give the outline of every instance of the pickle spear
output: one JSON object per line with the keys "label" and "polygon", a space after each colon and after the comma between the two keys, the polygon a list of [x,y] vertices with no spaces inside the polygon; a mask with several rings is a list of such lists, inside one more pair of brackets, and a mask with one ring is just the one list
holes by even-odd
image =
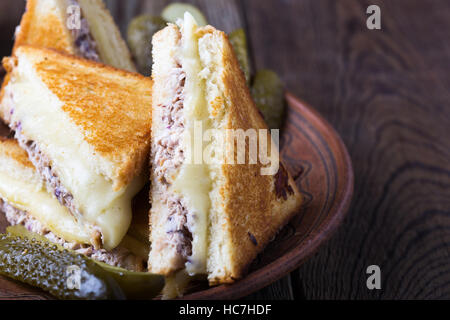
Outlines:
{"label": "pickle spear", "polygon": [[0,274],[4,275],[42,289],[61,299],[150,299],[159,294],[164,285],[164,277],[148,273],[132,272],[119,268],[107,265],[71,251],[65,250],[60,246],[49,242],[44,237],[28,231],[19,225],[7,229],[8,235],[0,235]]}
{"label": "pickle spear", "polygon": [[205,26],[208,24],[207,20],[203,14],[198,8],[193,5],[185,3],[176,2],[169,5],[164,8],[161,15],[163,19],[167,21],[172,23],[176,23],[178,19],[182,19],[185,12],[189,12],[194,18],[199,26]]}
{"label": "pickle spear", "polygon": [[281,80],[275,72],[268,70],[260,70],[254,77],[253,85],[251,90],[253,98],[257,106],[262,113],[270,129],[281,129],[285,111],[284,86]]}
{"label": "pickle spear", "polygon": [[229,40],[233,47],[235,51],[236,56],[238,60],[242,70],[243,71],[248,85],[250,84],[250,73],[251,75],[247,43],[246,35],[244,29],[241,28],[236,30],[229,34]]}
{"label": "pickle spear", "polygon": [[155,33],[166,26],[166,22],[163,18],[155,16],[144,14],[133,19],[128,26],[127,35],[127,41],[134,60],[135,60],[138,70],[142,74],[148,76],[151,74],[152,62],[152,38]]}

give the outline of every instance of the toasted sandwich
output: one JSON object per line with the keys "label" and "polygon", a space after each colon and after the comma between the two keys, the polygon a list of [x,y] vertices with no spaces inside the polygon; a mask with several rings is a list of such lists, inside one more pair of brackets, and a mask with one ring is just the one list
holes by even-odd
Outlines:
{"label": "toasted sandwich", "polygon": [[[229,151],[223,150],[236,143],[232,135],[224,135],[225,145],[221,139],[215,139],[199,152],[210,157],[209,161],[192,161],[196,142],[203,138],[196,136],[195,128],[199,123],[203,133],[211,129],[221,132],[252,129],[265,131],[269,150],[279,156],[278,151],[263,119],[253,102],[243,74],[226,35],[210,26],[198,27],[190,14],[186,13],[183,20],[170,25],[155,35],[153,39],[153,78],[154,82],[151,150],[151,185],[150,238],[149,271],[171,277],[184,273],[190,276],[207,275],[210,285],[233,282],[243,276],[252,261],[290,219],[298,212],[302,202],[302,198],[294,182],[281,161],[273,174],[261,174],[266,165],[259,161],[253,164],[249,161],[242,164],[225,162],[218,156]],[[258,141],[264,138],[258,136]],[[245,146],[249,148],[248,140]]]}
{"label": "toasted sandwich", "polygon": [[145,184],[145,171],[150,145],[152,80],[142,76],[55,51],[31,46],[19,46],[12,57],[4,59],[4,66],[8,73],[9,80],[1,92],[0,117],[14,132],[19,144],[28,154],[31,161],[45,182],[47,190],[64,206],[83,227],[92,247],[112,250],[120,244],[129,228],[132,216],[131,199]]}
{"label": "toasted sandwich", "polygon": [[20,25],[17,29],[14,49],[23,45],[31,45],[55,49],[70,54],[105,63],[114,67],[130,71],[136,71],[128,48],[110,14],[101,0],[28,0],[25,14],[23,15]]}
{"label": "toasted sandwich", "polygon": [[0,210],[5,213],[7,221],[12,225],[21,225],[30,231],[44,236],[50,241],[63,246],[63,247],[112,265],[135,271],[142,271],[146,269],[148,250],[148,239],[143,239],[142,226],[148,225],[143,220],[142,212],[136,211],[132,226],[120,245],[110,251],[94,248],[90,243],[90,234],[71,214],[68,209],[60,204],[46,189],[42,179],[37,173],[26,152],[18,145],[17,141],[12,139],[0,138]]}

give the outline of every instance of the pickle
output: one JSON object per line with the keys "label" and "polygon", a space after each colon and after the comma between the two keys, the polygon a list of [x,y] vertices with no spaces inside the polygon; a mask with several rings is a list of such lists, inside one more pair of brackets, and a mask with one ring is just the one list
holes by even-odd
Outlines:
{"label": "pickle", "polygon": [[250,67],[250,61],[248,53],[247,40],[246,35],[244,29],[238,29],[229,34],[229,39],[235,51],[236,56],[240,64],[242,71],[243,71],[248,85],[250,84],[250,76],[251,72]]}
{"label": "pickle", "polygon": [[285,111],[284,88],[282,81],[275,72],[268,70],[260,70],[254,77],[253,85],[251,90],[253,98],[257,106],[262,113],[270,129],[281,129]]}
{"label": "pickle", "polygon": [[172,23],[176,23],[178,19],[183,19],[185,12],[189,12],[194,18],[199,26],[205,26],[208,24],[207,20],[203,14],[198,8],[193,5],[185,3],[176,2],[169,5],[164,8],[161,15],[163,19],[167,21]]}
{"label": "pickle", "polygon": [[[20,226],[14,226],[7,229],[8,235],[0,235],[0,274],[4,275],[42,289],[61,299],[149,299],[158,295],[164,286],[164,277],[144,272],[133,272],[98,262],[83,255],[64,249],[60,246],[49,242],[45,237],[30,232]],[[68,271],[74,268],[79,276],[79,288],[69,288],[71,274]]]}
{"label": "pickle", "polygon": [[52,243],[46,238],[40,234],[28,231],[24,226],[20,225],[17,225],[13,226],[9,226],[6,228],[6,232],[8,236],[17,237],[19,237],[30,240],[35,240],[39,242],[46,243],[51,243],[51,244],[56,246],[59,250],[64,250],[64,248],[58,244]]}
{"label": "pickle", "polygon": [[155,33],[165,27],[166,21],[160,17],[149,15],[142,15],[133,19],[128,26],[127,37],[127,41],[134,60],[137,66],[139,72],[147,76],[151,75],[152,61],[152,38]]}
{"label": "pickle", "polygon": [[[12,278],[40,288],[50,293],[60,299],[107,299],[118,298],[122,296],[117,287],[109,286],[109,280],[99,278],[96,274],[99,268],[98,266],[79,255],[74,255],[59,250],[46,244],[18,237],[8,237],[3,235],[0,239],[0,274],[7,276]],[[69,289],[68,279],[66,273],[70,266],[77,266],[80,271],[80,285],[79,289],[73,290]]]}

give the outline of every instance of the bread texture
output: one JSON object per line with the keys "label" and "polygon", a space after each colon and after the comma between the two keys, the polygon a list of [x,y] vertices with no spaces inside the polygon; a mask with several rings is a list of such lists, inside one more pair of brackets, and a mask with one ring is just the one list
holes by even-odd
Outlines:
{"label": "bread texture", "polygon": [[27,0],[26,11],[22,17],[21,23],[16,32],[16,37],[14,49],[22,45],[35,45],[54,49],[71,54],[76,54],[76,49],[74,45],[71,33],[67,28],[66,24],[65,11],[67,7],[67,0]]}
{"label": "bread texture", "polygon": [[[207,269],[210,284],[230,283],[242,277],[253,260],[275,236],[278,232],[300,209],[302,198],[292,178],[281,162],[278,173],[274,175],[261,175],[262,164],[225,164],[211,167],[215,171],[211,198],[209,255]],[[203,35],[200,41],[200,53],[211,75],[220,86],[209,93],[210,108],[217,130],[233,129],[268,129],[253,100],[246,84],[245,77],[235,56],[234,51],[225,33],[208,26],[199,30]],[[287,180],[284,186],[288,191],[277,190],[276,184],[280,177]],[[269,149],[274,147],[273,141],[269,139]]]}
{"label": "bread texture", "polygon": [[15,176],[25,181],[27,181],[31,184],[41,185],[42,183],[41,179],[35,170],[33,165],[28,158],[26,151],[20,148],[16,140],[0,137],[0,162],[2,165],[2,170],[6,170]]}
{"label": "bread texture", "polygon": [[97,43],[97,46],[101,61],[104,63],[120,69],[136,72],[136,68],[132,60],[130,52],[126,44],[109,11],[105,7],[103,0],[78,0],[84,16],[87,20],[89,24],[92,36]]}
{"label": "bread texture", "polygon": [[[302,197],[297,188],[294,181],[280,159],[278,171],[268,175],[261,174],[263,168],[268,167],[260,162],[252,165],[248,160],[243,164],[231,164],[220,159],[222,145],[216,141],[212,143],[212,160],[208,165],[210,190],[205,194],[209,197],[207,251],[206,271],[210,285],[231,283],[244,276],[249,266],[254,259],[299,210],[302,203]],[[268,152],[273,150],[278,159],[279,155],[266,124],[253,101],[235,54],[226,34],[210,26],[206,26],[195,30],[195,36],[198,40],[198,53],[201,66],[200,76],[203,80],[201,86],[205,96],[209,128],[224,132],[228,130],[267,130]],[[153,138],[158,135],[157,131],[167,130],[160,119],[161,110],[173,100],[173,81],[170,77],[170,71],[176,64],[180,43],[186,45],[186,39],[182,39],[183,30],[174,25],[170,25],[153,36],[154,57],[153,76],[155,83],[155,91],[153,103]],[[162,246],[165,230],[164,223],[171,215],[160,198],[162,193],[157,191],[163,183],[153,176],[151,198],[152,204],[157,204],[150,214],[152,247],[149,262],[153,270],[168,275],[172,274],[181,267],[172,265],[176,259],[163,259],[175,251],[172,245]],[[226,145],[233,145],[235,136],[225,136]],[[245,140],[245,148],[248,155],[249,141]],[[202,188],[200,180],[197,188]],[[152,245],[158,243],[157,248]],[[157,253],[151,253],[157,249]]]}
{"label": "bread texture", "polygon": [[136,70],[128,48],[112,18],[109,12],[106,8],[102,0],[78,0],[75,2],[67,0],[28,0],[26,10],[22,18],[21,23],[17,31],[14,49],[23,45],[31,45],[54,49],[73,55],[77,55],[78,51],[72,31],[67,28],[69,19],[68,11],[68,7],[74,3],[78,3],[81,9],[81,14],[87,21],[89,25],[91,35],[97,44],[98,53],[102,62],[117,68],[135,72]]}
{"label": "bread texture", "polygon": [[[4,66],[11,75],[15,77],[14,70],[22,58],[30,63],[41,81],[59,100],[62,104],[61,109],[70,119],[82,135],[84,140],[93,148],[91,161],[98,164],[98,170],[114,183],[115,189],[119,189],[130,182],[134,176],[141,172],[148,156],[150,135],[151,117],[151,96],[153,82],[148,78],[101,64],[78,58],[52,50],[30,46],[21,46],[15,50],[15,56],[4,59]],[[1,117],[8,124],[11,110],[8,103],[1,103],[0,108]]]}
{"label": "bread texture", "polygon": [[[155,155],[160,137],[164,135],[166,129],[161,120],[163,117],[161,105],[170,105],[176,90],[176,83],[172,79],[172,71],[176,66],[176,62],[174,56],[176,53],[176,48],[180,38],[178,30],[174,25],[171,25],[155,35],[153,41],[154,45],[153,54],[154,63],[153,72],[154,85],[153,90],[151,153]],[[165,225],[171,213],[167,206],[162,199],[167,192],[163,185],[159,182],[156,174],[154,161],[155,163],[154,155],[150,164],[154,168],[150,171],[151,191],[150,189],[151,208],[149,217],[151,226],[150,241],[154,250],[150,250],[149,263],[149,271],[160,274],[168,275],[174,272],[181,267],[182,262],[178,257],[178,251],[175,244],[168,244],[166,240],[167,234]]]}

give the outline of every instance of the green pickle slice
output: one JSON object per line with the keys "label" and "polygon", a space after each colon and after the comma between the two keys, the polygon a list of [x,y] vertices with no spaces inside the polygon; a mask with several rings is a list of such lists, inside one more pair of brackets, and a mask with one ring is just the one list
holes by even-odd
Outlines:
{"label": "green pickle slice", "polygon": [[251,74],[247,43],[247,38],[244,29],[238,29],[229,34],[229,40],[233,47],[235,51],[237,59],[245,76],[248,85],[250,84],[250,80]]}
{"label": "green pickle slice", "polygon": [[207,20],[203,14],[198,8],[193,5],[185,3],[176,2],[169,5],[164,8],[161,15],[163,19],[167,21],[172,23],[176,23],[178,19],[182,19],[185,12],[189,12],[194,18],[199,26],[205,26],[208,24]]}
{"label": "green pickle slice", "polygon": [[42,289],[61,299],[87,299],[91,300],[104,299],[150,299],[158,295],[164,286],[164,277],[144,272],[133,272],[98,262],[83,255],[64,249],[60,246],[49,242],[45,237],[30,232],[21,226],[8,227],[6,235],[0,235],[0,274]]}
{"label": "green pickle slice", "polygon": [[253,98],[257,106],[263,115],[270,129],[281,129],[283,122],[285,110],[284,90],[284,86],[281,80],[276,73],[270,70],[260,70],[254,77],[253,85],[251,90]]}
{"label": "green pickle slice", "polygon": [[128,26],[127,35],[127,40],[130,50],[139,72],[147,76],[151,75],[152,61],[152,38],[154,34],[166,26],[166,21],[161,17],[144,14],[133,19]]}

